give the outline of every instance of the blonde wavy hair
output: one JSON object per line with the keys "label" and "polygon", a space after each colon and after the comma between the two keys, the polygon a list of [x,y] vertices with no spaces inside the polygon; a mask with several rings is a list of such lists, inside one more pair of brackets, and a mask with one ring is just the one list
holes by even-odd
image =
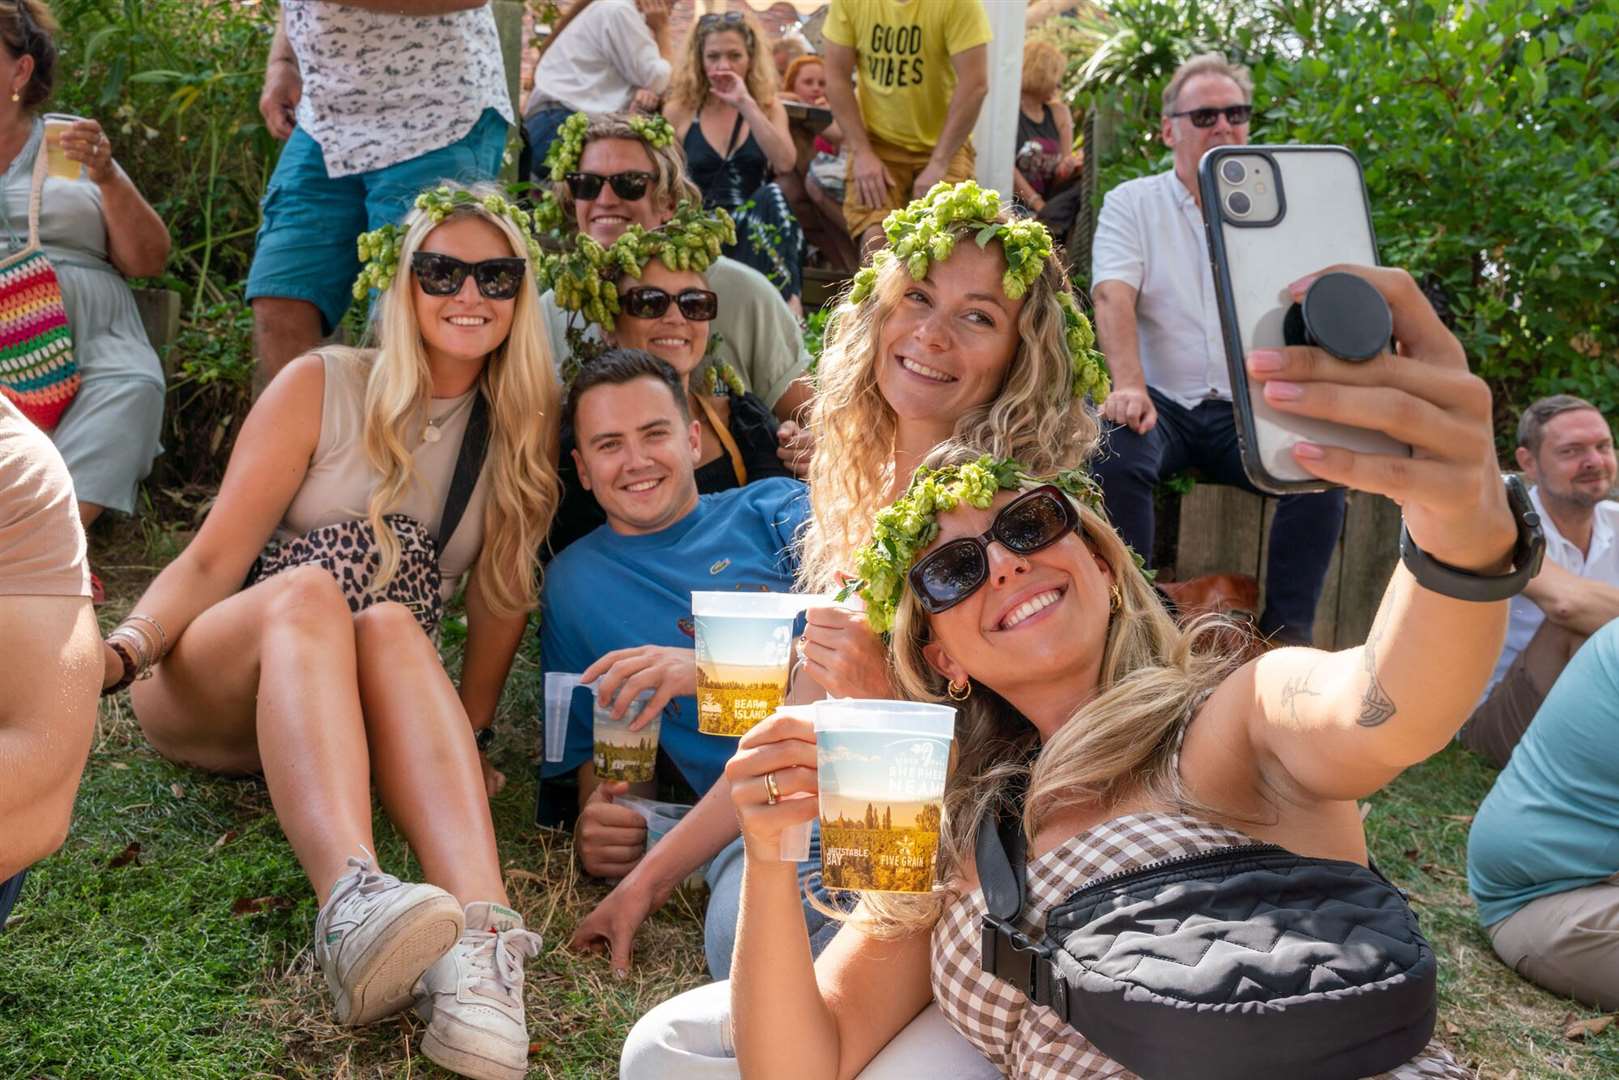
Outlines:
{"label": "blonde wavy hair", "polygon": [[701,18],[694,22],[683,47],[684,61],[674,72],[668,96],[668,106],[690,110],[695,114],[702,106],[711,88],[702,61],[703,42],[714,33],[731,32],[741,34],[749,57],[749,67],[745,82],[749,94],[761,108],[768,108],[775,100],[778,89],[778,76],[765,32],[755,16],[750,11],[738,11],[742,18],[740,27],[736,22],[711,23],[704,28]]}
{"label": "blonde wavy hair", "polygon": [[[581,152],[593,141],[604,139],[621,139],[639,143],[646,151],[651,161],[654,178],[649,195],[666,216],[672,213],[681,202],[689,202],[701,206],[702,193],[687,176],[685,155],[677,138],[661,148],[648,143],[629,123],[629,113],[594,113],[590,115]],[[564,180],[551,183],[550,190],[565,214],[565,227],[572,232],[575,221],[575,201],[568,183]]]}
{"label": "blonde wavy hair", "polygon": [[[853,551],[868,541],[874,513],[902,489],[908,477],[892,477],[896,416],[877,386],[879,340],[884,323],[913,279],[899,259],[880,270],[872,293],[856,305],[845,296],[828,325],[818,372],[818,388],[808,420],[816,445],[809,476],[812,515],[802,539],[800,582],[807,591],[823,592],[837,587],[839,571],[847,572]],[[1019,343],[995,398],[962,414],[947,445],[978,448],[972,453],[1019,460],[1033,473],[1046,474],[1078,466],[1093,454],[1100,434],[1093,408],[1075,396],[1064,313],[1056,297],[1070,286],[1057,257],[1051,256],[1029,288],[1018,321]],[[976,225],[957,226],[958,245],[971,242]],[[1004,208],[996,221],[1011,220]]]}
{"label": "blonde wavy hair", "polygon": [[[532,265],[527,267],[516,299],[509,336],[487,359],[476,388],[488,402],[490,422],[488,450],[482,477],[488,488],[483,543],[475,566],[485,595],[496,615],[509,616],[535,609],[538,597],[538,554],[562,492],[555,464],[559,443],[559,388],[541,315]],[[526,242],[513,223],[476,203],[458,206],[440,223],[417,208],[404,219],[397,272],[381,297],[375,350],[333,349],[327,352],[367,368],[362,442],[368,464],[381,476],[366,511],[384,559],[373,589],[380,591],[399,569],[399,540],[382,519],[396,507],[416,478],[412,451],[418,442],[432,393],[431,375],[415,309],[411,264],[412,256],[439,224],[476,216],[495,225],[508,239],[513,254],[528,259]],[[478,197],[499,192],[492,184],[466,188]]]}
{"label": "blonde wavy hair", "polygon": [[[866,894],[857,918],[862,930],[880,937],[902,936],[931,926],[953,894],[949,886],[972,864],[979,821],[1010,807],[1019,781],[1027,781],[1022,806],[1023,828],[1031,840],[1053,812],[1077,802],[1113,803],[1132,793],[1142,793],[1158,803],[1202,811],[1183,789],[1175,768],[1182,733],[1195,708],[1232,668],[1232,658],[1217,647],[1226,622],[1210,616],[1181,629],[1169,616],[1150,582],[1137,568],[1132,552],[1104,517],[1084,502],[1069,498],[1078,513],[1085,543],[1107,563],[1119,588],[1120,604],[1111,616],[1105,640],[1097,690],[1043,746],[1033,726],[987,686],[973,679],[971,696],[959,702],[947,698],[947,680],[930,665],[922,650],[932,639],[929,618],[908,586],[901,595],[890,643],[890,658],[902,700],[951,704],[958,709],[955,764],[945,790],[937,879],[947,885],[943,891],[917,896]],[[935,468],[974,460],[979,452],[957,447],[936,451],[926,463]],[[1030,491],[1041,482],[1036,478],[1021,487]]]}

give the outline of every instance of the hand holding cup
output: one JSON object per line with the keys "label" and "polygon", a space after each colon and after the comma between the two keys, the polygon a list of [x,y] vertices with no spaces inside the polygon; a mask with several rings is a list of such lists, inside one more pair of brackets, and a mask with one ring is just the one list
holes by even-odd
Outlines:
{"label": "hand holding cup", "polygon": [[736,753],[726,765],[725,774],[741,827],[748,858],[766,862],[780,861],[781,833],[786,829],[815,820],[818,808],[817,799],[798,797],[818,793],[816,738],[810,711],[782,709],[741,736]]}

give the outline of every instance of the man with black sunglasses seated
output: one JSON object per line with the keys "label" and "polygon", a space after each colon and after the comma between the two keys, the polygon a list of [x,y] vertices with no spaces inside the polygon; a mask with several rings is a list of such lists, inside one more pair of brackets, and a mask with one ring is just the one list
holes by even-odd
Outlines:
{"label": "man with black sunglasses seated", "polygon": [[[582,146],[561,164],[563,179],[552,184],[552,192],[574,229],[607,247],[635,223],[650,231],[669,221],[681,203],[702,204],[701,195],[687,178],[684,154],[670,129],[657,130],[624,114],[590,114]],[[804,374],[810,361],[798,322],[774,286],[758,271],[727,257],[719,257],[704,273],[722,301],[712,329],[719,341],[715,351],[783,421],[791,420],[813,394],[812,384]],[[542,309],[554,355],[560,360],[568,355],[567,314],[557,303],[552,292],[542,296]],[[788,425],[790,441],[797,425]]]}
{"label": "man with black sunglasses seated", "polygon": [[[1254,490],[1241,466],[1233,405],[1198,188],[1197,167],[1204,153],[1215,146],[1247,144],[1253,83],[1247,69],[1210,52],[1192,58],[1178,68],[1164,92],[1161,138],[1174,152],[1172,170],[1126,182],[1107,193],[1099,215],[1092,251],[1092,286],[1098,342],[1107,359],[1114,387],[1100,410],[1110,425],[1096,469],[1110,517],[1131,547],[1150,559],[1154,548],[1154,490],[1160,478],[1194,467],[1207,481]],[[1343,489],[1280,497],[1273,521],[1266,574],[1266,602],[1258,628],[1270,640],[1287,645],[1310,645],[1315,609],[1343,518]]]}
{"label": "man with black sunglasses seated", "polygon": [[[541,609],[543,669],[599,678],[598,699],[620,716],[639,695],[650,692],[641,714],[663,714],[659,739],[660,774],[670,768],[699,798],[696,806],[651,848],[642,814],[616,801],[627,794],[653,795],[653,786],[596,780],[593,767],[593,711],[588,690],[575,693],[561,759],[541,766],[545,779],[578,772],[580,811],[575,831],[576,852],[587,874],[622,880],[573,934],[572,947],[608,950],[615,970],[627,971],[636,930],[692,872],[702,871],[710,890],[703,940],[710,970],[717,979],[728,975],[737,921],[743,861],[739,829],[723,780],[724,765],[736,748],[735,739],[698,732],[692,590],[792,591],[796,564],[792,543],[808,513],[806,490],[800,481],[776,476],[716,494],[699,495],[693,473],[702,448],[681,378],[670,365],[639,349],[611,349],[580,370],[564,403],[563,424],[575,433],[578,475],[605,510],[608,522],[558,554],[546,573]],[[805,916],[817,951],[838,928],[806,901]],[[819,892],[817,841],[800,876]]]}

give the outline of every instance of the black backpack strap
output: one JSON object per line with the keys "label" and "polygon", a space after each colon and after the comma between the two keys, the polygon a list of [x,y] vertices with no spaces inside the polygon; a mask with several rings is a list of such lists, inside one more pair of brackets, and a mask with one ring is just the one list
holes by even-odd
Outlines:
{"label": "black backpack strap", "polygon": [[435,542],[441,558],[465,511],[480,474],[487,452],[489,433],[488,403],[482,388],[474,390],[475,396],[458,452],[455,468],[445,501]]}
{"label": "black backpack strap", "polygon": [[1059,983],[1054,996],[1055,973],[1051,961],[1052,949],[1046,942],[1032,939],[1018,928],[1025,906],[1026,842],[1021,819],[1022,788],[1020,784],[1000,814],[986,814],[979,822],[976,838],[975,859],[986,910],[981,922],[981,970],[1018,988],[1035,1004],[1054,1007],[1066,1023],[1068,1003]]}

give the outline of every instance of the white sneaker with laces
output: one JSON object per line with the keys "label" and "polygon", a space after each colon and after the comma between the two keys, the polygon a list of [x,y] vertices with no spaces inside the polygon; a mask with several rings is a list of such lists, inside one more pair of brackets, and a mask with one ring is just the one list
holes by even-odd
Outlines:
{"label": "white sneaker with laces", "polygon": [[409,1006],[419,976],[454,946],[464,927],[464,914],[453,896],[435,886],[402,882],[391,875],[372,871],[369,851],[364,859],[349,857],[350,871],[339,878],[315,922],[314,951],[332,994],[337,1023],[352,1026],[369,1024]]}
{"label": "white sneaker with laces", "polygon": [[525,929],[521,915],[496,903],[476,902],[465,908],[466,929],[457,944],[422,976],[416,1011],[428,1024],[421,1051],[437,1065],[475,1080],[522,1080],[527,1071],[529,1042],[523,1004],[524,959],[539,954],[541,937]]}

